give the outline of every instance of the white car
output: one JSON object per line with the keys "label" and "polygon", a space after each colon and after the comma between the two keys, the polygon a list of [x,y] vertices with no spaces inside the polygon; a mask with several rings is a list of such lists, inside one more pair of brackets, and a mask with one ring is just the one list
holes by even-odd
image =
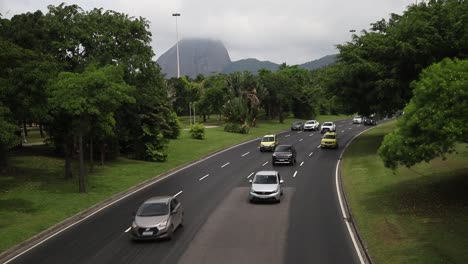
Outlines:
{"label": "white car", "polygon": [[320,123],[318,121],[314,120],[311,120],[307,121],[304,125],[303,130],[318,130],[320,126]]}
{"label": "white car", "polygon": [[252,202],[257,200],[262,201],[266,201],[271,200],[275,201],[279,203],[283,194],[282,190],[281,185],[283,181],[280,176],[278,171],[258,171],[252,180],[248,181],[252,184],[249,196],[249,200]]}
{"label": "white car", "polygon": [[336,130],[336,126],[334,122],[324,122],[321,127],[321,133],[330,132],[335,132]]}
{"label": "white car", "polygon": [[353,124],[359,124],[363,123],[363,117],[361,116],[355,116],[353,119]]}

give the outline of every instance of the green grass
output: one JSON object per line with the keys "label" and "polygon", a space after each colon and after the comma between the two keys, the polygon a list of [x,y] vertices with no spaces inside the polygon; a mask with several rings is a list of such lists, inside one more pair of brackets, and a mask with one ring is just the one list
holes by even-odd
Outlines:
{"label": "green grass", "polygon": [[[156,163],[139,161],[120,158],[103,166],[95,166],[94,172],[87,175],[87,181],[88,193],[79,195],[76,175],[78,171],[74,163],[74,178],[69,180],[63,179],[64,163],[63,159],[52,156],[45,145],[26,147],[19,152],[13,153],[8,167],[0,170],[0,252],[9,248],[61,221],[113,195],[174,168],[213,152],[246,140],[252,139],[263,135],[288,129],[294,119],[286,119],[283,125],[275,121],[266,121],[259,123],[257,128],[252,128],[249,134],[245,135],[224,132],[222,127],[206,129],[206,140],[191,139],[188,131],[183,130],[179,139],[170,141],[168,153],[168,161],[163,163]],[[348,118],[350,116],[321,116],[317,118],[320,122]]]}
{"label": "green grass", "polygon": [[462,144],[458,145],[455,153],[448,155],[446,160],[438,159],[434,160],[429,163],[422,163],[410,168],[400,168],[394,173],[388,169],[384,168],[383,163],[376,153],[385,134],[393,130],[395,126],[395,121],[373,129],[355,139],[344,155],[343,172],[344,187],[357,225],[369,249],[371,256],[376,263],[468,263],[468,189],[468,144]]}

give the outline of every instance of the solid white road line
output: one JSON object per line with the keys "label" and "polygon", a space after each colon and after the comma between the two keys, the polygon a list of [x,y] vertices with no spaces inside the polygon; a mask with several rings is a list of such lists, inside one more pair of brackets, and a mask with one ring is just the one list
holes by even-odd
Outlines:
{"label": "solid white road line", "polygon": [[285,137],[289,137],[291,135],[289,134],[287,135],[285,135]]}
{"label": "solid white road line", "polygon": [[126,233],[130,231],[131,229],[131,227],[130,227],[124,231]]}
{"label": "solid white road line", "polygon": [[296,177],[296,176],[298,172],[299,171],[295,171],[294,175],[292,176],[295,177]]}
{"label": "solid white road line", "polygon": [[174,197],[176,197],[182,193],[184,191],[179,191],[178,193],[173,196]]}
{"label": "solid white road line", "polygon": [[225,164],[220,167],[223,168],[231,163],[229,162]]}
{"label": "solid white road line", "polygon": [[304,163],[305,162],[301,162],[300,166],[302,166]]}
{"label": "solid white road line", "polygon": [[200,181],[209,176],[209,174],[206,174],[206,175],[200,178],[199,181]]}
{"label": "solid white road line", "polygon": [[249,178],[255,173],[253,172],[246,177]]}
{"label": "solid white road line", "polygon": [[304,140],[302,139],[299,140],[300,142]]}
{"label": "solid white road line", "polygon": [[264,166],[269,163],[268,161],[263,164],[261,165]]}
{"label": "solid white road line", "polygon": [[309,157],[313,155],[313,153],[312,151],[309,155]]}
{"label": "solid white road line", "polygon": [[340,188],[339,183],[339,167],[340,161],[339,159],[336,166],[335,177],[336,189],[338,196],[341,209],[344,220],[345,218],[345,223],[354,246],[359,258],[361,264],[364,264],[365,262],[363,258],[359,247],[356,240],[354,232],[352,232],[352,230],[350,222],[348,221],[348,217],[344,208],[344,206]]}
{"label": "solid white road line", "polygon": [[249,152],[245,153],[241,156],[243,157],[251,153]]}

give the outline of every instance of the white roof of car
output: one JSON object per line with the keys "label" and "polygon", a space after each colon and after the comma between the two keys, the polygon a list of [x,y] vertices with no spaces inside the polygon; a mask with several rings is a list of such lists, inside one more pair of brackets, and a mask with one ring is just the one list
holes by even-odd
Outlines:
{"label": "white roof of car", "polygon": [[258,175],[275,175],[279,172],[272,170],[268,170],[270,171],[259,171],[255,174]]}

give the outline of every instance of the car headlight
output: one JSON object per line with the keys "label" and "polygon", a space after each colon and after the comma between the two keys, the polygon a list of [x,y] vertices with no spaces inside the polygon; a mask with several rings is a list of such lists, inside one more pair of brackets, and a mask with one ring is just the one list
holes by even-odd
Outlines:
{"label": "car headlight", "polygon": [[291,157],[293,155],[291,154],[287,154],[287,157]]}
{"label": "car headlight", "polygon": [[166,228],[168,221],[169,220],[164,220],[166,221],[163,221],[156,225],[156,226],[158,229],[162,229]]}

